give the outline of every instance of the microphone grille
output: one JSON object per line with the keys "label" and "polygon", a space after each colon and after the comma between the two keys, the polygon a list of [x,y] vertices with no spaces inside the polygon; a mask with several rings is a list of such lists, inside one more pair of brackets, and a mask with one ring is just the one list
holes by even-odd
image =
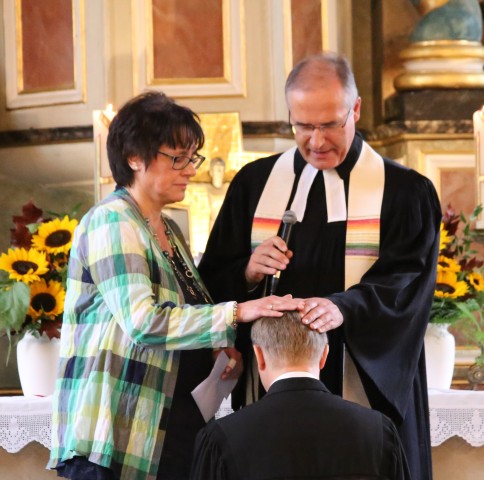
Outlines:
{"label": "microphone grille", "polygon": [[290,210],[287,210],[284,214],[282,218],[282,222],[285,224],[287,224],[294,225],[296,222],[297,224],[297,217],[294,211]]}

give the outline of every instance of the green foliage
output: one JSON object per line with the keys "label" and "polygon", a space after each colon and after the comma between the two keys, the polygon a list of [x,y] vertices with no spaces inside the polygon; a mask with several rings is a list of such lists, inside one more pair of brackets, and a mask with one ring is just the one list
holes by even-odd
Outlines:
{"label": "green foliage", "polygon": [[5,334],[9,335],[12,331],[16,332],[20,330],[25,319],[28,309],[30,301],[30,290],[29,286],[22,282],[18,282],[13,280],[9,280],[6,272],[0,271],[0,334]]}
{"label": "green foliage", "polygon": [[21,329],[30,304],[30,290],[29,286],[22,282],[13,281],[8,279],[8,274],[0,269],[0,335],[6,335],[9,341],[9,345],[5,363],[9,361],[11,349],[11,335],[20,331]]}
{"label": "green foliage", "polygon": [[[468,319],[475,318],[473,313],[481,311],[484,305],[484,279],[482,271],[484,261],[477,256],[478,252],[471,247],[476,240],[477,232],[470,227],[483,211],[482,205],[476,206],[468,218],[461,212],[458,216],[449,204],[444,213],[442,223],[441,247],[437,272],[437,280],[434,298],[430,314],[431,323],[450,324],[457,322],[463,317]],[[462,286],[463,282],[467,285],[463,290]],[[454,270],[456,264],[459,271]]]}

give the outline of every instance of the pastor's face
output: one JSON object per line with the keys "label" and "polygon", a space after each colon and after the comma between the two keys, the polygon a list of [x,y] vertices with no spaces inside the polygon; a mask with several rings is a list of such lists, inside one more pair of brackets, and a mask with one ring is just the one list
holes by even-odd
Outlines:
{"label": "pastor's face", "polygon": [[[349,105],[345,90],[336,78],[325,84],[325,88],[310,90],[293,90],[287,93],[287,101],[290,113],[290,121],[294,126],[295,139],[299,150],[305,160],[319,170],[334,168],[343,162],[353,141],[355,134],[355,124],[360,116],[361,98],[357,99],[353,105]],[[311,125],[317,127],[311,129]]]}

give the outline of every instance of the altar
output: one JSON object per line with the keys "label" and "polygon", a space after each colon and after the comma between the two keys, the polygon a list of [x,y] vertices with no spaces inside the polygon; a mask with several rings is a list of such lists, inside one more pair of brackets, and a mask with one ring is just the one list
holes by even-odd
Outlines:
{"label": "altar", "polygon": [[432,456],[434,480],[476,480],[484,477],[484,391],[446,390],[429,390],[429,398]]}
{"label": "altar", "polygon": [[[476,480],[483,477],[484,467],[484,391],[444,390],[429,390],[429,399],[432,453],[434,472],[434,480]],[[51,434],[51,397],[42,398],[17,396],[15,397],[0,397],[0,479],[5,480],[40,480],[57,478],[55,472],[44,470],[48,459]],[[219,417],[230,413],[230,406],[225,401],[218,413]]]}

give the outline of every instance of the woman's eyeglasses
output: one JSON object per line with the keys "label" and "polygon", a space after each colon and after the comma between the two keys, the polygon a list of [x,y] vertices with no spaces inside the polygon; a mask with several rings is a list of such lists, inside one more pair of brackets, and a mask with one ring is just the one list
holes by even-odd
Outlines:
{"label": "woman's eyeglasses", "polygon": [[205,157],[198,154],[194,154],[191,158],[187,156],[183,155],[177,156],[165,153],[159,150],[158,153],[167,157],[171,158],[172,162],[172,169],[177,170],[182,170],[187,167],[191,162],[196,170],[198,169],[204,161]]}

